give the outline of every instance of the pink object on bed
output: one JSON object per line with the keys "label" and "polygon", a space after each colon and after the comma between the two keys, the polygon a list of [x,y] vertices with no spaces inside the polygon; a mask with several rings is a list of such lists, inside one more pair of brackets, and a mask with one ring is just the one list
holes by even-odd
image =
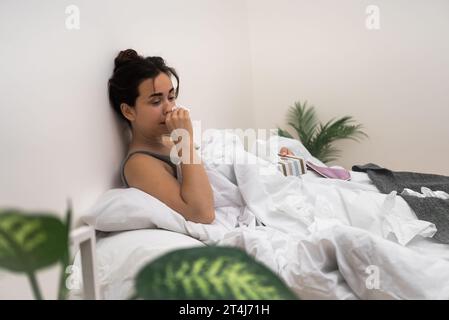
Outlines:
{"label": "pink object on bed", "polygon": [[318,166],[308,161],[307,162],[307,167],[312,170],[324,177],[334,179],[346,180],[350,180],[351,176],[349,171],[345,169],[339,168],[334,168]]}

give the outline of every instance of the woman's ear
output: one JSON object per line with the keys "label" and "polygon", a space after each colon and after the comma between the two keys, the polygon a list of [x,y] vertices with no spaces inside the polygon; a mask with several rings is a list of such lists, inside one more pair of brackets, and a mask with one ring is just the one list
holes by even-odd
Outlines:
{"label": "woman's ear", "polygon": [[121,111],[124,117],[130,121],[134,121],[135,119],[135,111],[133,107],[131,107],[127,104],[126,103],[122,103],[120,106]]}

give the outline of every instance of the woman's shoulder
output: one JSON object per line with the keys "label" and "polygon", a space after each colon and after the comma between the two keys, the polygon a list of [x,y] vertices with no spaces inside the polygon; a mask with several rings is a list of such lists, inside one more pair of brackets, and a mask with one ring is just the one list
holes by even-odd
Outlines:
{"label": "woman's shoulder", "polygon": [[126,158],[123,164],[123,172],[125,176],[140,174],[142,170],[149,172],[155,170],[157,171],[163,168],[173,176],[177,177],[177,170],[170,165],[171,162],[169,153],[157,152],[150,150],[146,150],[138,149],[134,150],[130,149]]}
{"label": "woman's shoulder", "polygon": [[167,171],[170,175],[175,176],[176,172],[164,161],[148,154],[138,152],[131,155],[123,166],[123,173],[127,180],[134,180],[135,177],[144,175],[148,177],[157,173],[161,170]]}
{"label": "woman's shoulder", "polygon": [[127,153],[127,157],[131,156],[132,155],[140,153],[143,154],[153,155],[166,157],[170,157],[171,152],[173,147],[175,146],[173,142],[169,141],[168,142],[164,142],[164,147],[162,148],[155,149],[151,149],[147,147],[137,146],[130,146]]}
{"label": "woman's shoulder", "polygon": [[124,161],[124,166],[128,166],[131,164],[135,165],[143,162],[148,163],[156,163],[165,167],[171,162],[170,153],[157,153],[152,151],[146,150],[133,150],[135,151],[130,151]]}

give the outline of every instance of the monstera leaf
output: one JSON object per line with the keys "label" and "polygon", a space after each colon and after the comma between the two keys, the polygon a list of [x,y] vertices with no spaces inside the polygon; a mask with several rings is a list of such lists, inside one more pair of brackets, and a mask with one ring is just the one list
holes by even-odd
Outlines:
{"label": "monstera leaf", "polygon": [[138,274],[136,278],[136,298],[149,299],[224,299],[228,300],[277,299],[297,299],[281,280],[270,270],[239,249],[226,247],[203,247],[176,250],[166,254],[145,266]]}
{"label": "monstera leaf", "polygon": [[[17,209],[2,209],[0,212],[0,268],[4,268],[13,272],[23,272],[29,277],[36,299],[42,299],[35,277],[35,272],[40,269],[47,267],[57,262],[67,263],[68,251],[68,223],[64,224],[60,219],[51,215],[36,213],[31,215]],[[66,217],[70,219],[70,209]]]}

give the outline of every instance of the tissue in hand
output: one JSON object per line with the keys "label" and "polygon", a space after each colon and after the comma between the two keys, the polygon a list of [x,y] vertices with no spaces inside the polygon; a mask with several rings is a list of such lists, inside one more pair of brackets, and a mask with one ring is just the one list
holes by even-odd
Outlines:
{"label": "tissue in hand", "polygon": [[172,112],[173,111],[177,109],[184,109],[188,111],[189,113],[190,111],[190,109],[184,106],[180,105],[176,105],[172,108]]}

